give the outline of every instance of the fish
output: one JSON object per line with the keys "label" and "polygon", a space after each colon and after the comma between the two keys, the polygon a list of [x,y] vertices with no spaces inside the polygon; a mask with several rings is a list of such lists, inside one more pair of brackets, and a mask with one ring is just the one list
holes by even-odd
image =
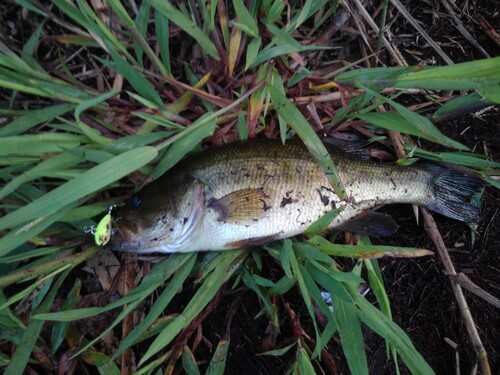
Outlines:
{"label": "fish", "polygon": [[327,228],[380,236],[393,234],[399,228],[391,216],[374,211],[385,204],[404,203],[415,204],[454,219],[469,223],[477,223],[480,217],[479,208],[470,203],[472,196],[484,187],[483,181],[476,176],[437,164],[425,163],[401,166],[394,163],[378,162],[353,156],[335,145],[325,144],[332,159],[348,198],[342,200],[336,193],[323,170],[300,140],[287,140],[283,145],[279,140],[264,139],[249,141],[240,141],[217,147],[212,147],[184,159],[159,178],[142,189],[113,216],[115,232],[111,240],[111,249],[139,253],[170,253],[234,249],[261,245],[277,240],[299,235],[325,214],[336,209],[340,211]]}

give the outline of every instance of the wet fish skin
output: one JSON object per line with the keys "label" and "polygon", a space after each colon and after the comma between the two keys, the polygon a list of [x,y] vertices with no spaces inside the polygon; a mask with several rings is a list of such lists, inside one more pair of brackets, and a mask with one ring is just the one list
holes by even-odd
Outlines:
{"label": "wet fish skin", "polygon": [[[300,141],[287,141],[285,145],[276,140],[260,140],[232,144],[207,150],[184,160],[157,180],[140,191],[135,199],[118,211],[114,221],[119,233],[112,239],[112,249],[139,253],[156,252],[181,252],[228,249],[259,244],[299,234],[330,210],[345,204],[344,210],[331,223],[330,228],[356,229],[356,221],[371,209],[390,203],[414,203],[466,222],[478,221],[478,209],[468,203],[468,197],[482,187],[482,182],[476,178],[437,165],[427,164],[403,167],[393,164],[377,163],[353,158],[332,147],[330,151],[348,197],[347,201],[342,202],[331,187],[324,173],[305,147]],[[382,233],[386,224],[380,222]],[[370,227],[368,220],[362,225]]]}

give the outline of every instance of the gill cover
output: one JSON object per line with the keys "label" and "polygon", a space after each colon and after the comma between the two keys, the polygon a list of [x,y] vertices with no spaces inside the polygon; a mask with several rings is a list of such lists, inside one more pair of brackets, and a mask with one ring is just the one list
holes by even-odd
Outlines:
{"label": "gill cover", "polygon": [[189,213],[183,221],[184,222],[178,234],[172,242],[162,244],[158,251],[169,253],[174,252],[182,252],[189,251],[189,242],[196,232],[196,230],[199,226],[203,214],[204,204],[204,186],[198,181],[194,181],[192,185],[185,196],[188,197],[190,209]]}

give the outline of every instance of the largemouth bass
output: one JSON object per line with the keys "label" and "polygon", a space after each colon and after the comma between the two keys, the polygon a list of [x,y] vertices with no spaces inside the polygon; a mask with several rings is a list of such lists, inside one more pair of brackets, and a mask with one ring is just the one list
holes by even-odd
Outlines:
{"label": "largemouth bass", "polygon": [[470,204],[470,196],[483,187],[482,180],[439,165],[427,164],[407,166],[356,159],[331,146],[330,152],[348,197],[344,202],[336,194],[324,173],[303,144],[298,141],[287,141],[285,145],[275,139],[235,143],[209,149],[184,160],[157,180],[144,188],[116,213],[114,224],[117,230],[112,240],[112,249],[139,253],[162,252],[166,253],[229,249],[262,244],[302,233],[314,222],[330,210],[345,206],[340,214],[335,217],[329,227],[375,235],[388,235],[398,228],[389,216],[371,211],[383,205],[394,203],[413,203],[455,219],[471,223],[479,220],[479,209]]}

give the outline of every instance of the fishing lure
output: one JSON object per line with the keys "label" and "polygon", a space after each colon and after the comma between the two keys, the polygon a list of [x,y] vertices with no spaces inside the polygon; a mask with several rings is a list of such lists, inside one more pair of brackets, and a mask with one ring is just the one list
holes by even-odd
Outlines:
{"label": "fishing lure", "polygon": [[94,237],[95,243],[99,246],[105,246],[110,240],[113,232],[111,212],[115,206],[110,206],[108,212],[99,222],[94,231]]}

